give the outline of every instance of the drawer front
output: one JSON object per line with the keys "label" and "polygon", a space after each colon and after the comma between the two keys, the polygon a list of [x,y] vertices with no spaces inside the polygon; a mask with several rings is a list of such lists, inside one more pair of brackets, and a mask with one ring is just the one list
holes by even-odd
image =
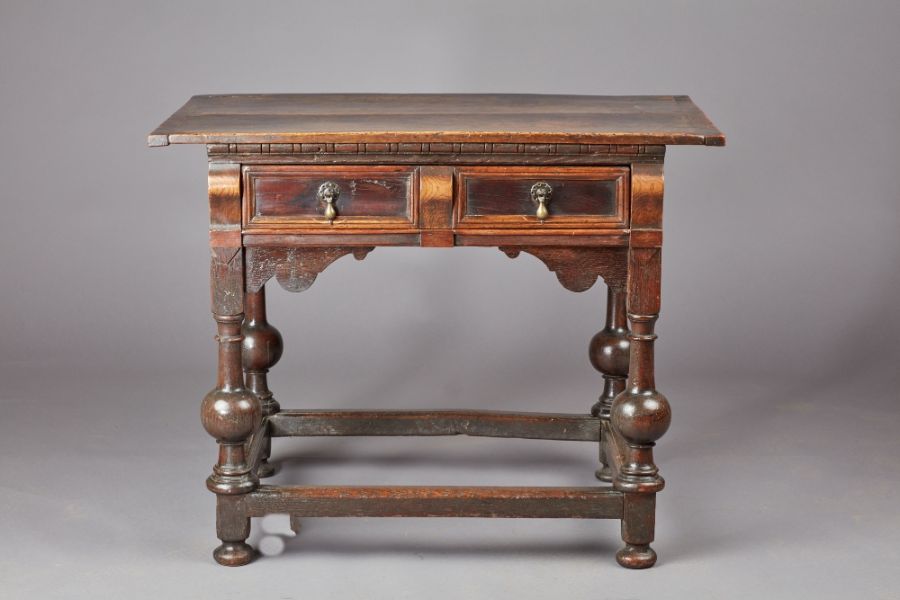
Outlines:
{"label": "drawer front", "polygon": [[310,228],[314,229],[365,228],[409,228],[416,226],[417,170],[413,167],[401,166],[387,167],[271,166],[244,166],[244,225],[246,229]]}
{"label": "drawer front", "polygon": [[628,222],[629,169],[624,167],[466,167],[458,169],[456,224],[458,229],[473,228],[567,228],[625,228]]}

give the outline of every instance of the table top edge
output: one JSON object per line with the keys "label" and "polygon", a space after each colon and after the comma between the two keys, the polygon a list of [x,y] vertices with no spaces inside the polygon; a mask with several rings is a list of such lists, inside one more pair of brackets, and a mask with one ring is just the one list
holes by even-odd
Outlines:
{"label": "table top edge", "polygon": [[[724,146],[726,137],[688,96],[608,96],[521,94],[238,94],[193,96],[147,137],[150,147],[162,147],[172,144],[415,143],[625,144]],[[500,128],[490,127],[493,121],[505,120],[514,127]],[[382,112],[367,109],[369,104],[380,105]],[[464,125],[460,127],[433,127],[447,124]]]}

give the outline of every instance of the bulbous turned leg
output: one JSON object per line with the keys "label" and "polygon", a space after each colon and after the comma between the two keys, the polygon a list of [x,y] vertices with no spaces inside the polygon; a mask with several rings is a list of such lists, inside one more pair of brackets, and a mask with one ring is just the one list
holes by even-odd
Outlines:
{"label": "bulbous turned leg", "polygon": [[[593,367],[602,373],[604,381],[604,388],[597,402],[592,406],[591,414],[604,419],[609,419],[614,398],[625,389],[625,383],[628,373],[630,342],[628,336],[625,301],[625,289],[608,287],[607,292],[606,319],[605,327],[592,338],[589,350],[589,356]],[[601,468],[596,471],[597,480],[612,482],[612,475],[604,449],[604,443],[601,442],[599,457]]]}
{"label": "bulbous turned leg", "polygon": [[213,315],[218,324],[219,362],[217,386],[205,396],[201,408],[201,419],[205,430],[219,442],[219,459],[206,483],[212,492],[222,494],[237,494],[249,492],[259,483],[250,471],[245,451],[245,443],[261,419],[261,408],[258,398],[244,387],[241,365],[241,339],[240,329],[243,314],[233,315]]}
{"label": "bulbous turned leg", "polygon": [[244,314],[228,315],[214,314],[218,325],[219,361],[217,385],[202,401],[201,418],[204,429],[219,442],[219,457],[206,486],[217,495],[217,535],[222,543],[214,552],[214,559],[221,564],[234,566],[248,563],[252,556],[252,551],[246,542],[250,529],[249,518],[242,515],[237,502],[241,495],[254,490],[259,481],[248,465],[245,442],[260,422],[261,412],[259,398],[244,387],[241,365],[241,324]]}
{"label": "bulbous turned leg", "polygon": [[[278,330],[267,322],[266,309],[265,287],[261,287],[257,292],[245,292],[245,318],[242,328],[243,339],[242,348],[242,361],[247,387],[259,400],[263,419],[280,411],[279,404],[268,387],[267,376],[269,369],[276,364],[282,355],[283,347],[282,337]],[[268,462],[271,452],[271,438],[267,437],[263,445],[260,463],[257,471],[258,477],[267,477],[274,474],[274,467]]]}
{"label": "bulbous turned leg", "polygon": [[654,443],[666,433],[671,421],[671,411],[668,401],[655,387],[654,362],[655,325],[660,307],[661,252],[659,247],[652,245],[655,236],[647,236],[636,241],[651,244],[646,246],[635,245],[635,238],[629,250],[629,267],[627,298],[627,314],[630,325],[630,349],[628,378],[625,389],[613,401],[610,416],[611,434],[618,437],[616,446],[621,449],[621,464],[613,483],[615,489],[623,492],[622,538],[626,545],[617,555],[618,563],[627,568],[648,568],[656,562],[656,555],[650,546],[655,534],[655,509],[656,493],[663,489],[665,482],[659,475],[653,456]]}
{"label": "bulbous turned leg", "polygon": [[624,512],[622,520],[622,536],[625,546],[617,554],[617,561],[624,567],[637,569],[651,567],[656,561],[656,554],[650,546],[655,534],[655,496],[665,485],[653,460],[653,448],[656,442],[668,429],[671,419],[671,411],[667,399],[654,388],[653,343],[656,337],[653,331],[656,315],[641,315],[629,314],[632,328],[631,339],[631,367],[627,387],[614,401],[611,413],[611,419],[614,435],[619,435],[625,440],[625,454],[623,463],[614,483],[615,488],[624,492]]}
{"label": "bulbous turned leg", "polygon": [[630,335],[631,347],[629,379],[625,390],[615,398],[610,417],[613,430],[626,441],[626,457],[615,482],[617,488],[624,491],[654,493],[662,489],[664,483],[653,460],[653,448],[656,442],[667,430],[671,421],[671,410],[667,399],[655,389],[653,344],[657,336],[653,332],[657,315],[637,315],[628,313],[632,329]]}

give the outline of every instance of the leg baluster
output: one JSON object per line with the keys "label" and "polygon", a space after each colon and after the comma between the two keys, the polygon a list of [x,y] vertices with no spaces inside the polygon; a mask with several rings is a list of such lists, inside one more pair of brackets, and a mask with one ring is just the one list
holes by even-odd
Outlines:
{"label": "leg baluster", "polygon": [[245,540],[249,534],[249,519],[240,515],[238,499],[243,495],[257,488],[259,480],[248,464],[246,441],[260,424],[261,410],[259,399],[245,387],[241,356],[242,340],[241,327],[244,316],[244,302],[245,274],[240,232],[240,165],[235,163],[209,163],[210,253],[210,284],[212,313],[217,324],[218,364],[216,387],[205,396],[201,408],[201,420],[205,429],[219,443],[219,457],[212,474],[207,480],[207,487],[217,495],[217,534],[222,543],[214,552],[214,558],[221,564],[233,566],[249,562],[251,554]]}
{"label": "leg baluster", "polygon": [[[268,417],[278,412],[281,408],[268,387],[267,376],[269,369],[277,363],[281,356],[283,348],[282,336],[277,329],[268,323],[266,316],[266,306],[265,287],[256,292],[246,292],[244,298],[246,315],[242,328],[243,339],[242,350],[242,359],[247,388],[259,399],[263,418]],[[274,473],[274,467],[268,462],[271,452],[271,438],[266,438],[263,447],[259,467],[257,472],[259,477],[268,477]]]}
{"label": "leg baluster", "polygon": [[246,493],[256,488],[258,484],[256,476],[250,471],[245,450],[245,442],[259,423],[261,416],[260,403],[256,396],[244,387],[241,365],[241,339],[240,331],[243,315],[215,315],[218,326],[219,362],[217,386],[203,400],[201,414],[203,427],[219,442],[219,459],[207,481],[207,487],[218,495],[219,507],[219,517],[217,521],[217,533],[222,542],[213,555],[220,564],[235,566],[249,562],[251,555],[245,541],[249,533],[249,518],[243,526],[240,517],[222,518],[223,506],[230,507],[234,504],[227,497]]}
{"label": "leg baluster", "polygon": [[622,462],[613,486],[626,494],[621,534],[626,546],[616,554],[620,565],[630,568],[648,568],[656,562],[656,555],[650,545],[654,538],[655,516],[655,497],[665,484],[654,462],[653,449],[655,443],[668,429],[671,419],[671,411],[667,399],[655,389],[654,362],[655,325],[659,310],[660,252],[658,248],[631,247],[629,254],[629,266],[627,311],[631,328],[630,341],[629,373],[626,389],[614,399],[610,417],[613,433],[624,440]]}
{"label": "leg baluster", "polygon": [[[625,301],[625,290],[621,288],[607,287],[606,326],[591,339],[589,354],[592,365],[603,374],[604,388],[598,400],[591,409],[591,414],[604,419],[609,419],[614,398],[625,389],[625,384],[628,373],[629,353],[630,342],[628,336]],[[595,474],[600,481],[612,481],[612,474],[604,453],[604,444],[600,443],[600,459],[601,467]]]}
{"label": "leg baluster", "polygon": [[614,484],[617,489],[625,492],[625,513],[622,523],[622,535],[625,546],[617,555],[618,563],[629,568],[648,568],[656,562],[656,554],[649,545],[654,536],[655,493],[663,489],[664,481],[659,475],[653,457],[653,445],[667,431],[671,418],[670,407],[665,397],[654,388],[653,342],[657,338],[653,332],[656,315],[638,315],[629,313],[631,328],[631,367],[627,387],[615,400],[612,408],[611,421],[614,429],[626,442],[625,460]]}

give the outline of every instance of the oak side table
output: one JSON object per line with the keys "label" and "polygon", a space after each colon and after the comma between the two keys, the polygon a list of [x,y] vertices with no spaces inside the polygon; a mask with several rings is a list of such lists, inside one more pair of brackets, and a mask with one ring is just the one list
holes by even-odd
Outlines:
{"label": "oak side table", "polygon": [[[203,427],[219,442],[218,460],[206,484],[217,496],[217,535],[221,542],[212,555],[222,565],[248,564],[255,554],[247,542],[252,517],[287,512],[295,529],[299,518],[350,516],[619,518],[624,546],[615,556],[622,567],[645,568],[654,565],[655,495],[664,485],[653,459],[653,446],[670,425],[670,406],[654,386],[654,325],[659,313],[662,233],[663,165],[666,145],[724,145],[724,136],[687,96],[647,96],[294,94],[195,96],[148,136],[149,145],[206,144],[209,161],[208,184],[212,314],[217,324],[218,376],[215,388],[202,400]],[[581,293],[602,277],[608,288],[606,325],[590,342],[589,358],[605,379],[599,399],[586,414],[531,413],[482,410],[282,410],[267,385],[267,373],[282,355],[282,337],[266,318],[265,283],[273,277],[287,291],[305,291],[329,264],[350,253],[359,261],[378,246],[495,246],[513,258],[525,251],[543,261],[566,289]],[[259,482],[274,471],[268,460],[273,436],[419,436],[460,435],[583,441],[599,444],[597,479],[608,484],[585,487],[261,486]]]}

